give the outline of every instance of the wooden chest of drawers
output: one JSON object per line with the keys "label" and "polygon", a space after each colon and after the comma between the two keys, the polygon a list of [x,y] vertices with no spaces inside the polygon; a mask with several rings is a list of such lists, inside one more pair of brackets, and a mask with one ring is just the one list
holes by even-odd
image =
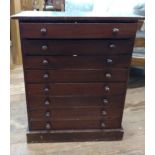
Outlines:
{"label": "wooden chest of drawers", "polygon": [[130,65],[134,40],[137,26],[137,22],[140,17],[134,16],[124,17],[100,16],[89,14],[80,14],[70,15],[66,13],[36,12],[24,12],[12,17],[19,20],[22,49],[26,94],[28,118],[28,129],[27,138],[28,142],[49,142],[64,141],[119,140],[123,137],[123,130],[121,125],[128,78],[128,72]]}

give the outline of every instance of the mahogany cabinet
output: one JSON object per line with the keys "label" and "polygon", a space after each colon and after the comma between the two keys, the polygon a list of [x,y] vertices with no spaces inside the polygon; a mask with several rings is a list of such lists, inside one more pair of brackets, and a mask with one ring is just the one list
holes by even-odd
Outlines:
{"label": "mahogany cabinet", "polygon": [[75,141],[89,141],[112,140],[119,140],[123,138],[122,120],[128,77],[128,73],[130,65],[138,19],[142,17],[132,15],[120,16],[108,16],[96,15],[92,13],[76,13],[76,14],[64,12],[23,12],[12,17],[19,20],[20,33],[22,49],[23,62],[25,85],[28,120],[27,142],[52,142]]}

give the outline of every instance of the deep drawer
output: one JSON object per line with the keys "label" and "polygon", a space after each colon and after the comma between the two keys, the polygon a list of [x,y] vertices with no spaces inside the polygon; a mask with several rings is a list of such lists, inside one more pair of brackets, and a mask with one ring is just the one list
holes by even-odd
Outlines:
{"label": "deep drawer", "polygon": [[110,120],[81,120],[59,121],[30,121],[29,128],[31,130],[59,130],[76,129],[107,129],[105,128],[109,129],[120,128],[121,126],[121,120],[118,118]]}
{"label": "deep drawer", "polygon": [[28,55],[97,55],[114,54],[118,54],[131,53],[132,51],[133,40],[128,39],[124,40],[80,40],[65,40],[59,39],[61,40],[23,40],[23,52]]}
{"label": "deep drawer", "polygon": [[119,95],[124,93],[126,89],[126,83],[52,83],[48,84],[27,84],[27,93],[30,95],[44,95],[61,96],[95,96],[112,95]]}
{"label": "deep drawer", "polygon": [[120,107],[101,107],[97,107],[93,106],[95,107],[81,107],[83,108],[75,107],[71,107],[63,108],[65,107],[59,108],[46,108],[31,110],[29,113],[30,119],[33,120],[50,120],[48,119],[57,120],[72,120],[95,119],[99,119],[106,118],[110,119],[115,118],[121,118],[122,110],[122,108]]}
{"label": "deep drawer", "polygon": [[128,76],[128,70],[126,69],[88,69],[90,70],[82,69],[75,69],[77,70],[69,69],[60,69],[58,70],[26,70],[25,73],[25,77],[27,82],[34,82],[32,83],[39,82],[78,82],[95,82],[112,81],[126,81]]}
{"label": "deep drawer", "polygon": [[135,23],[20,23],[21,37],[24,38],[61,38],[59,39],[66,38],[90,38],[127,38],[134,37],[137,26],[137,24]]}
{"label": "deep drawer", "polygon": [[75,108],[96,107],[101,107],[99,108],[108,107],[113,107],[117,108],[118,107],[122,107],[124,102],[124,95],[120,96],[110,96],[94,97],[90,96],[90,97],[55,97],[47,96],[29,95],[28,98],[28,105],[31,110],[35,109],[46,108]]}
{"label": "deep drawer", "polygon": [[29,56],[25,57],[24,64],[25,68],[32,69],[45,69],[52,68],[50,69],[75,68],[79,68],[94,69],[98,68],[97,69],[105,67],[129,67],[131,60],[131,55],[119,55],[115,56]]}

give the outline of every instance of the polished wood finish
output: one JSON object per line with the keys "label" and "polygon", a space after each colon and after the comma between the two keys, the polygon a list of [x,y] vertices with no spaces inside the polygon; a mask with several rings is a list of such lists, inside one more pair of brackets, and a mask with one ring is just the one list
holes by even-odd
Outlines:
{"label": "polished wood finish", "polygon": [[26,94],[29,130],[30,132],[27,134],[28,142],[43,142],[66,141],[108,140],[120,140],[123,135],[123,131],[121,127],[128,74],[128,70],[131,62],[131,58],[137,23],[139,17],[132,16],[128,17],[118,17],[108,16],[108,17],[86,14],[85,16],[81,14],[73,16],[66,13],[44,13],[44,18],[40,16],[41,11],[37,14],[39,15],[29,16],[21,14],[13,17],[14,18],[18,18],[20,22],[20,26],[22,49]]}

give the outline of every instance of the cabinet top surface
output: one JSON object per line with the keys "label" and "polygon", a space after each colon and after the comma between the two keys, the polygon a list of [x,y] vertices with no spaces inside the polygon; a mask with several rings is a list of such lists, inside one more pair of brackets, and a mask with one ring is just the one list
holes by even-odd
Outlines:
{"label": "cabinet top surface", "polygon": [[64,12],[40,11],[24,11],[10,17],[13,19],[16,19],[29,21],[38,20],[46,21],[46,20],[50,21],[59,20],[63,21],[72,20],[82,20],[93,21],[91,20],[100,21],[104,20],[108,21],[112,20],[113,21],[135,21],[139,19],[144,19],[144,16],[141,16],[133,14],[125,14],[127,13],[122,14],[102,12],[67,12],[66,11]]}

